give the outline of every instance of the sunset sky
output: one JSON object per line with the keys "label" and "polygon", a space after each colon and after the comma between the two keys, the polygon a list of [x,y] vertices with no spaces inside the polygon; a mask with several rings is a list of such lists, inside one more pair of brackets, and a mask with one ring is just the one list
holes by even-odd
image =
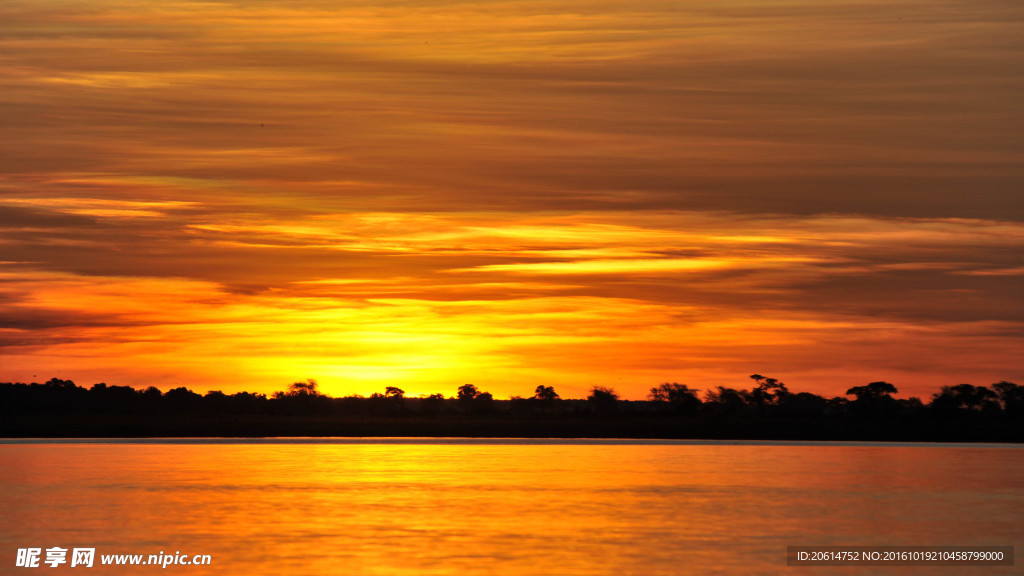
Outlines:
{"label": "sunset sky", "polygon": [[4,0],[0,5],[0,381],[43,381],[56,375],[79,383],[271,392],[311,377],[330,395],[369,394],[395,384],[411,395],[454,391],[469,382],[500,397],[531,395],[538,384],[553,385],[563,397],[584,397],[592,384],[608,385],[634,400],[662,382],[748,388],[752,372],[782,379],[793,390],[840,396],[848,387],[882,379],[926,399],[942,385],[1024,379],[1024,3],[1002,0],[717,0],[503,0],[478,2],[325,0]]}

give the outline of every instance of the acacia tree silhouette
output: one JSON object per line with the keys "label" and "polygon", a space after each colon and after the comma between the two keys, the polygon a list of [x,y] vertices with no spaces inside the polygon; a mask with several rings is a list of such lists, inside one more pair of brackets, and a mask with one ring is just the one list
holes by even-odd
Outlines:
{"label": "acacia tree silhouette", "polygon": [[289,397],[319,397],[324,396],[319,392],[317,380],[307,378],[307,382],[295,382],[290,385],[287,392],[274,392],[274,398]]}
{"label": "acacia tree silhouette", "polygon": [[877,382],[873,382],[863,386],[858,386],[852,387],[845,392],[846,395],[854,395],[858,401],[868,401],[886,398],[891,399],[891,395],[899,392],[893,384],[882,381]]}

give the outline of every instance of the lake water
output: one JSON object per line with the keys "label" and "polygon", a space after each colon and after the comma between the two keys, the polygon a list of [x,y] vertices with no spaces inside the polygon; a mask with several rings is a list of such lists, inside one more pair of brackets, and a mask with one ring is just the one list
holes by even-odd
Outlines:
{"label": "lake water", "polygon": [[[1024,448],[1011,446],[813,443],[727,443],[723,442],[399,440],[147,441],[125,442],[0,441],[0,573],[320,575],[325,574],[530,574],[965,574],[1020,574],[1017,568],[819,568],[786,566],[786,545],[1017,545],[1024,545]],[[92,569],[42,566],[38,571],[14,567],[18,548],[96,547],[96,564]],[[100,554],[174,554],[210,554],[210,566],[98,566]]]}

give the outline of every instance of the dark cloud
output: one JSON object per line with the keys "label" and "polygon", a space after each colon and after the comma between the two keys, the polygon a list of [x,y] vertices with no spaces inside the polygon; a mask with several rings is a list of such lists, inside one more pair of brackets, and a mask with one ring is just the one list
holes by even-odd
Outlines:
{"label": "dark cloud", "polygon": [[47,229],[52,230],[73,229],[77,232],[96,224],[94,219],[77,215],[64,214],[50,210],[43,210],[13,206],[5,206],[0,202],[0,228],[4,228],[8,240],[17,240],[20,234],[31,234],[30,229]]}
{"label": "dark cloud", "polygon": [[[644,11],[606,5],[595,12],[563,6],[501,1],[490,6],[495,16],[462,13],[464,6],[437,4],[455,27],[448,40],[467,50],[423,48],[424,32],[395,7],[372,15],[408,35],[391,36],[373,51],[355,44],[303,41],[303,37],[334,37],[333,31],[307,28],[310,22],[365,16],[362,7],[301,3],[288,12],[266,3],[246,17],[228,6],[165,8],[155,14],[11,7],[10,43],[29,34],[34,41],[9,55],[20,73],[6,80],[4,123],[13,130],[2,149],[4,171],[89,170],[229,179],[273,178],[285,185],[319,179],[359,179],[386,187],[351,200],[417,210],[477,210],[708,209],[805,214],[834,212],[931,217],[1023,218],[1015,193],[1021,187],[1024,122],[1016,102],[1024,81],[1010,72],[1024,65],[1017,32],[1022,11],[999,2],[865,5],[751,7],[726,4],[716,8],[650,3]],[[261,33],[266,15],[282,17],[274,38]],[[117,56],[121,48],[139,44],[148,57]],[[44,22],[64,22],[48,37]],[[332,202],[322,194],[311,194],[310,201]],[[473,27],[505,24],[489,33]],[[407,206],[392,202],[404,190]]]}
{"label": "dark cloud", "polygon": [[59,334],[59,329],[73,328],[116,327],[139,326],[144,324],[126,319],[114,313],[107,311],[100,313],[91,313],[82,310],[50,309],[35,307],[0,305],[2,316],[0,320],[0,330],[9,330],[29,332],[48,332]]}

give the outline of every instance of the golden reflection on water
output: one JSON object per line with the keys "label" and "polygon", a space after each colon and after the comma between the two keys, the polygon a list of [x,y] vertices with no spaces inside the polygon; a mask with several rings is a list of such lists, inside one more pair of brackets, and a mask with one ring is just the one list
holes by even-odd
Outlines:
{"label": "golden reflection on water", "polygon": [[[3,528],[0,532],[0,554],[9,568],[18,547],[97,547],[97,553],[159,553],[212,554],[212,566],[168,567],[178,574],[768,574],[785,571],[785,546],[814,544],[945,545],[1010,545],[1024,541],[1024,450],[1013,448],[959,448],[753,445],[321,444],[293,445],[271,444],[37,444],[0,446]],[[90,573],[144,574],[158,567],[95,567]],[[984,574],[1011,573],[985,567]],[[919,573],[912,568],[900,568],[898,574]]]}

